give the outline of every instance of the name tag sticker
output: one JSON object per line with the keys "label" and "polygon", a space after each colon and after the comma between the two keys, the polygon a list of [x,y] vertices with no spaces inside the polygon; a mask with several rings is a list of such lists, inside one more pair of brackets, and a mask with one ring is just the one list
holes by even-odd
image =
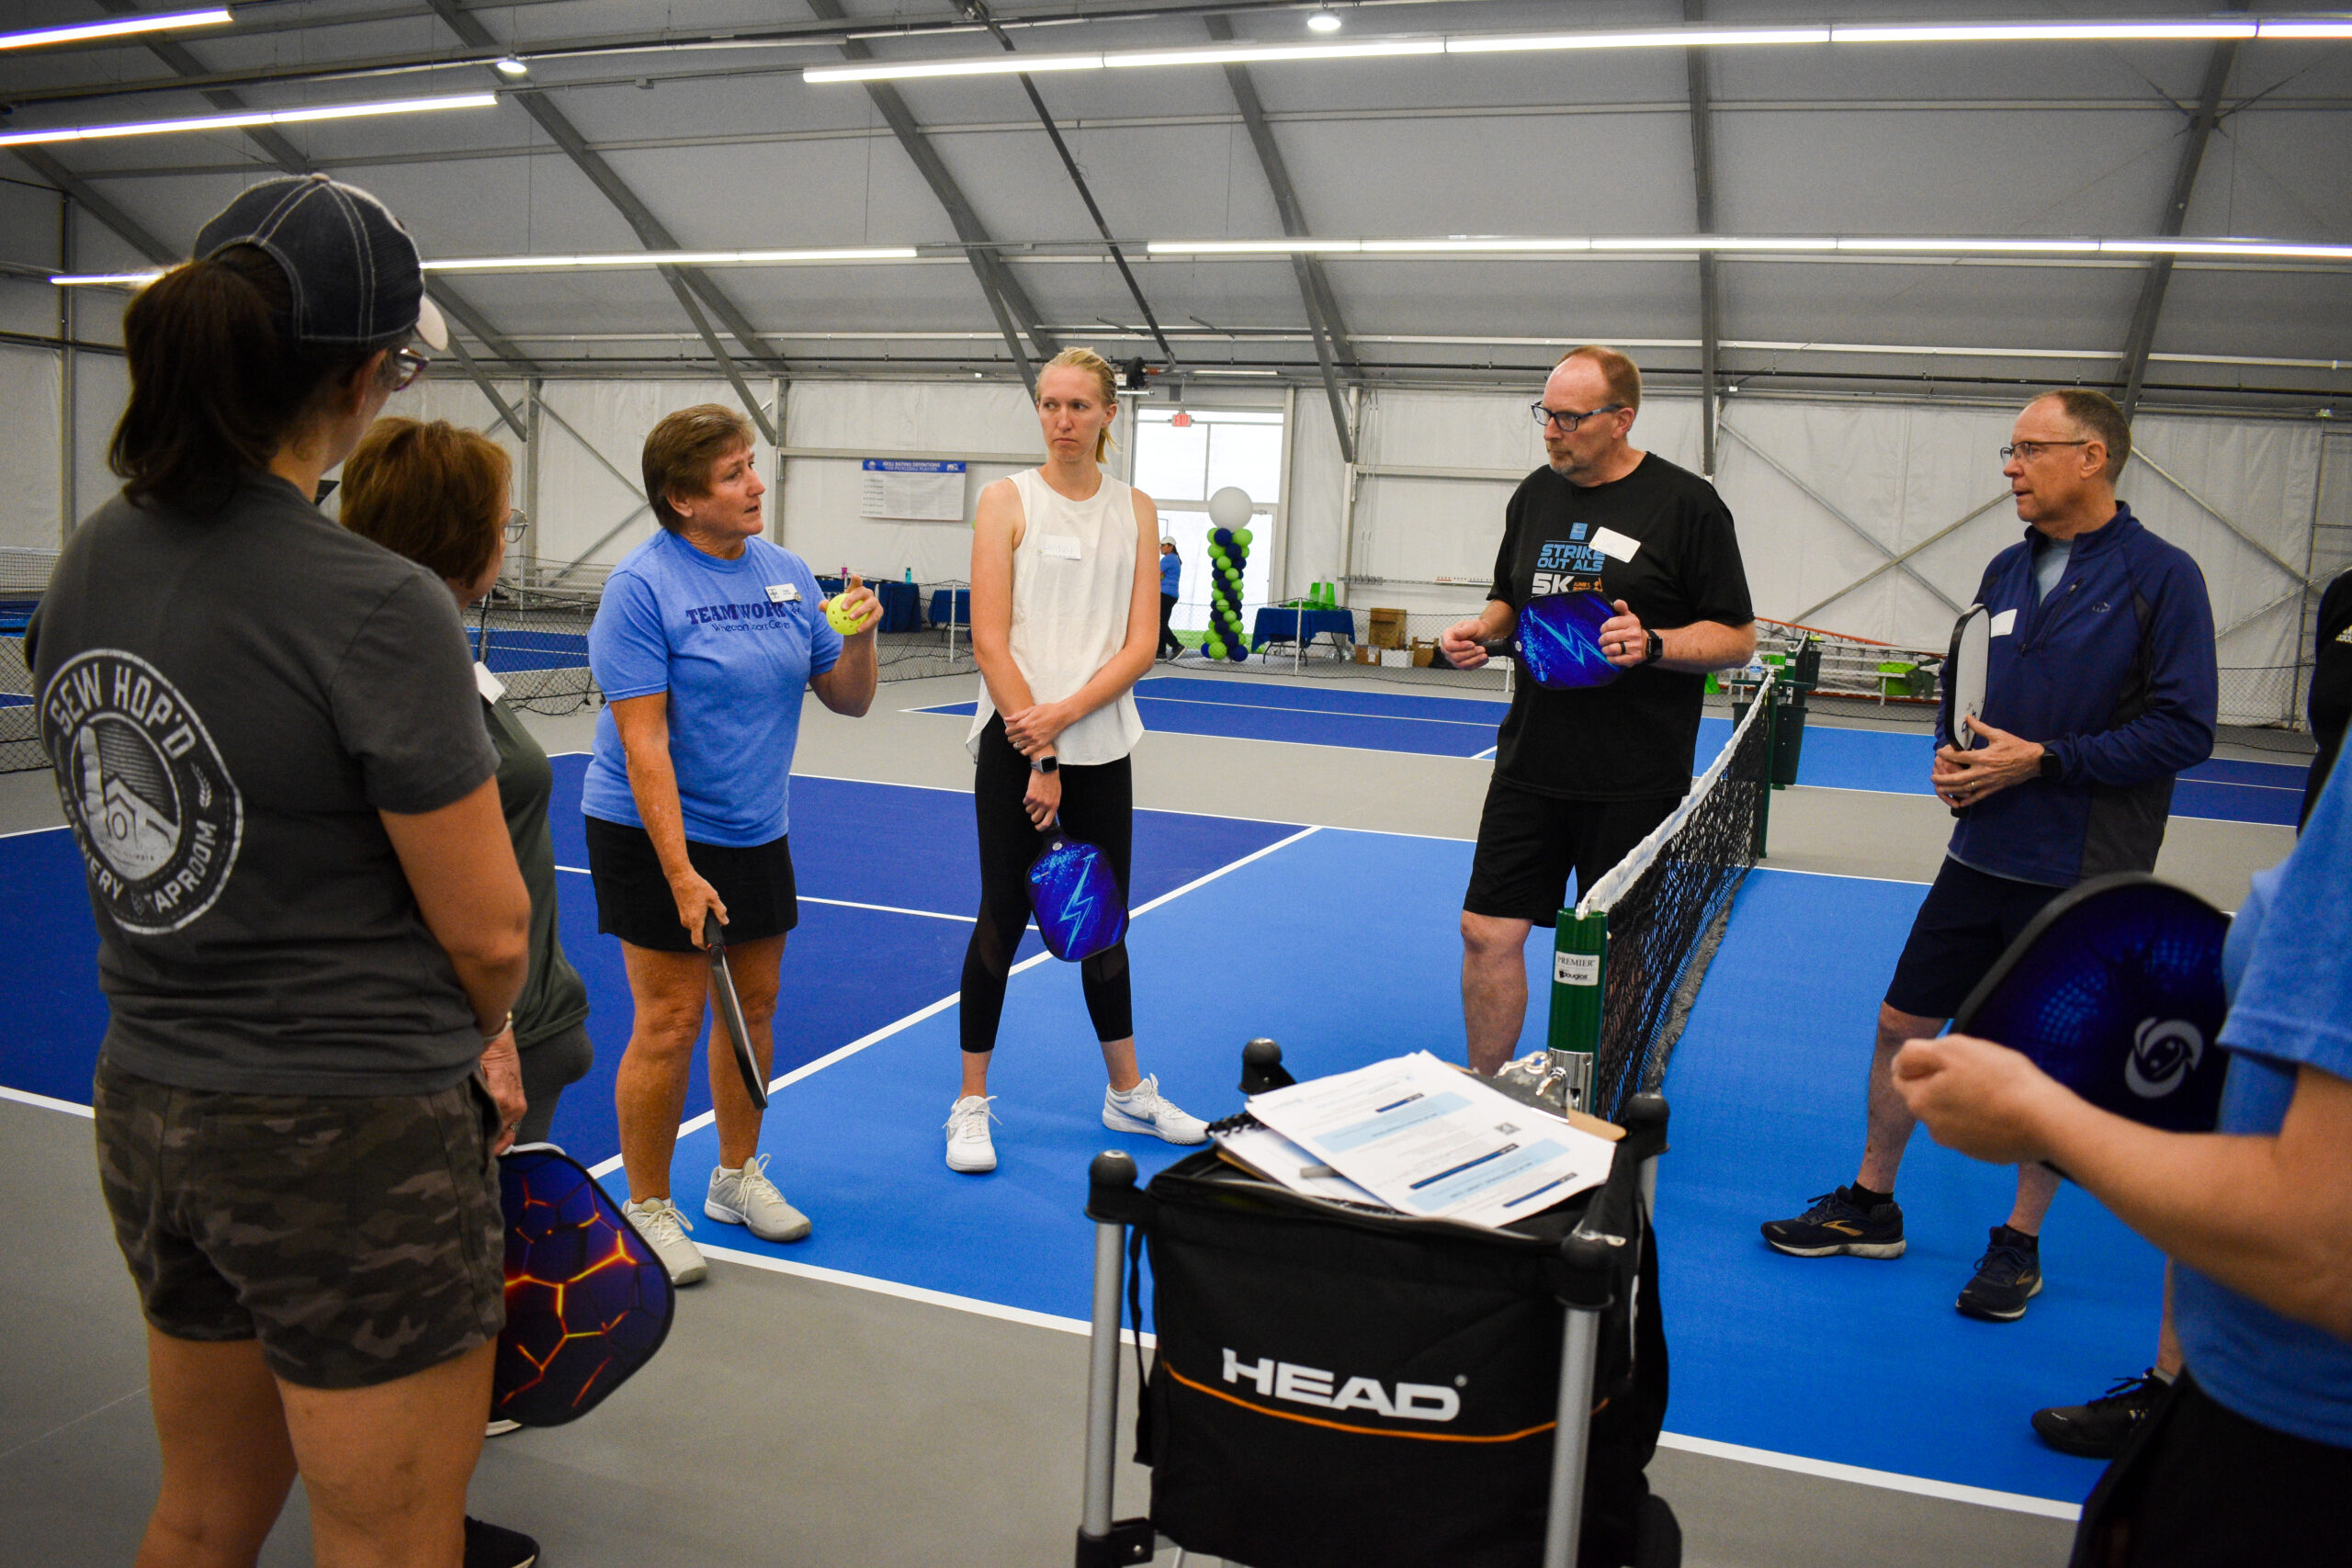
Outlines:
{"label": "name tag sticker", "polygon": [[1988,635],[1994,637],[2011,635],[2014,631],[2018,612],[2014,608],[1991,615],[1988,624]]}
{"label": "name tag sticker", "polygon": [[775,604],[794,603],[799,601],[800,595],[797,583],[766,584],[764,591],[769,601]]}
{"label": "name tag sticker", "polygon": [[1080,542],[1075,536],[1042,534],[1039,538],[1038,547],[1041,554],[1050,558],[1075,561],[1081,558]]}
{"label": "name tag sticker", "polygon": [[1607,555],[1618,560],[1629,562],[1634,559],[1641,546],[1641,542],[1604,526],[1595,530],[1590,538],[1591,545]]}
{"label": "name tag sticker", "polygon": [[503,696],[505,690],[503,683],[481,662],[476,661],[473,667],[479,692],[485,700],[494,703]]}

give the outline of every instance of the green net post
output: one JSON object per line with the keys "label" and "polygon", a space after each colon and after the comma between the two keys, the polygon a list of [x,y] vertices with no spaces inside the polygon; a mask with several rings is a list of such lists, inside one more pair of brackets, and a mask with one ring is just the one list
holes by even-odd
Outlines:
{"label": "green net post", "polygon": [[1770,682],[1758,690],[1756,700],[1766,708],[1758,720],[1766,731],[1763,750],[1764,770],[1760,779],[1753,850],[1757,860],[1766,859],[1770,794],[1777,785],[1774,779],[1777,736],[1777,682]]}
{"label": "green net post", "polygon": [[1549,1058],[1545,1089],[1566,1108],[1591,1112],[1592,1086],[1600,1036],[1608,919],[1604,911],[1580,917],[1573,908],[1561,910],[1555,925],[1554,976],[1547,1041]]}

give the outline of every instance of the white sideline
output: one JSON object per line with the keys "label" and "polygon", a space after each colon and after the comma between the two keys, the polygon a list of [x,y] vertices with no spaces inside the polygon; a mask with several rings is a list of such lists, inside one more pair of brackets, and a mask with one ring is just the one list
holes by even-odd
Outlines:
{"label": "white sideline", "polygon": [[[2080,1506],[2030,1495],[1961,1484],[1682,1435],[1662,1432],[1658,1446],[1698,1455],[1925,1496],[2071,1521],[2079,1518]],[[1002,1321],[1083,1337],[1091,1333],[1089,1323],[1080,1320],[732,1248],[707,1246],[698,1248],[706,1258]],[[1122,1328],[1121,1342],[1156,1348],[1156,1336]]]}
{"label": "white sideline", "polygon": [[[960,991],[949,994],[922,1008],[773,1080],[767,1087],[771,1095],[946,1010],[960,1000]],[[1307,827],[1147,902],[1131,912],[1131,919],[1147,913],[1253,862],[1321,830],[1320,827]],[[715,1111],[707,1111],[680,1124],[677,1136],[683,1137],[714,1122]],[[616,1155],[591,1168],[591,1175],[601,1178],[621,1168],[622,1156]],[[1050,953],[1040,953],[1012,966],[1010,974],[1019,974],[1051,958]]]}

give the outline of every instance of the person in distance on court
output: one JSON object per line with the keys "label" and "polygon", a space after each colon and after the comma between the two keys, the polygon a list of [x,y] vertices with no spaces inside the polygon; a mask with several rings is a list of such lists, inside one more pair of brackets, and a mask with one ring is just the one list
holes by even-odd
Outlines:
{"label": "person in distance on court", "polygon": [[1160,604],[1159,640],[1157,651],[1160,657],[1170,658],[1181,656],[1184,647],[1173,633],[1170,624],[1173,612],[1179,602],[1181,589],[1182,561],[1174,540],[1163,538],[1160,542],[1161,554],[1159,563],[1160,581]]}
{"label": "person in distance on court", "polygon": [[[387,416],[374,423],[344,465],[338,502],[344,526],[426,567],[447,585],[461,609],[481,602],[497,584],[512,531],[509,456],[486,435],[444,423]],[[527,1108],[514,1135],[521,1145],[547,1141],[561,1092],[590,1071],[594,1050],[585,1026],[590,1009],[586,986],[565,956],[559,935],[556,866],[548,814],[554,776],[547,753],[523,724],[496,678],[477,662],[482,721],[498,758],[496,780],[503,816],[531,902],[528,976],[513,1007],[513,1028]]]}
{"label": "person in distance on court", "polygon": [[489,1411],[495,1339],[503,1323],[503,1224],[495,1160],[525,1110],[508,1011],[526,976],[529,902],[510,848],[455,602],[431,572],[334,525],[312,502],[379,410],[447,340],[407,232],[368,193],[315,175],[256,183],[198,231],[193,259],[144,288],[123,320],[130,392],[108,456],[125,488],[72,534],[26,637],[42,739],[87,871],[109,1017],[93,1090],[100,1183],[147,1322],[148,1390],[161,1451],[161,1488],[138,1555],[145,1568],[254,1562],[300,1473],[318,1560],[514,1568],[537,1554],[529,1539],[463,1517]]}
{"label": "person in distance on court", "polygon": [[[963,968],[959,1013],[962,1083],[946,1124],[946,1165],[973,1175],[996,1168],[987,1079],[1014,952],[1032,912],[1026,876],[1056,821],[1110,861],[1123,900],[1128,894],[1134,802],[1129,754],[1145,731],[1131,690],[1153,664],[1159,617],[1159,517],[1152,500],[1101,468],[1117,407],[1114,369],[1091,351],[1072,348],[1055,356],[1038,374],[1035,406],[1047,455],[1045,464],[986,486],[978,503],[971,570],[974,649],[983,681],[967,745],[976,759],[975,805],[982,893]],[[1109,1077],[1101,1117],[1111,1130],[1155,1134],[1174,1145],[1204,1142],[1205,1123],[1168,1101],[1136,1066],[1127,947],[1124,941],[1080,963],[1082,991]]]}
{"label": "person in distance on court", "polygon": [[[1907,1246],[1894,1181],[1915,1122],[1889,1073],[1902,1042],[1939,1031],[2034,915],[2066,886],[2111,872],[2152,870],[2165,833],[2175,775],[2211,754],[2217,707],[2216,642],[2204,580],[2191,557],[2146,529],[2114,493],[2132,443],[2120,409],[2098,392],[2075,388],[2040,395],[2020,412],[2002,457],[2026,536],[1993,558],[1975,597],[1993,615],[1981,750],[1961,750],[1939,715],[1930,781],[1939,798],[1963,815],[1914,924],[1881,1008],[1866,1089],[1867,1135],[1854,1184],[1816,1197],[1802,1214],[1761,1226],[1766,1243],[1789,1256],[1898,1258]],[[2038,1237],[2059,1178],[2031,1163],[2020,1166],[2016,1198],[1955,1303],[1964,1315],[2014,1322],[2043,1287]]]}
{"label": "person in distance on court", "polygon": [[[706,912],[720,922],[753,1052],[768,1071],[783,950],[798,914],[789,840],[789,777],[805,689],[837,714],[863,716],[876,693],[878,599],[854,578],[842,595],[860,621],[848,637],[829,625],[813,574],[800,556],[761,538],[763,493],[749,423],[736,411],[707,403],[666,415],[648,436],[640,458],[646,495],[661,528],[613,569],[588,637],[591,672],[606,695],[583,785],[586,843],[601,931],[619,938],[635,1011],[615,1088],[630,1217],[680,1285],[705,1279],[707,1268],[671,1193],[671,1166],[688,1089],[690,1056],[705,1020],[712,976],[702,942]],[[708,1050],[718,1152],[702,1213],[775,1243],[800,1239],[812,1228],[769,1179],[758,1146],[763,1116],[744,1090],[724,1029],[711,1030]]]}
{"label": "person in distance on court", "polygon": [[2074,1562],[2121,1568],[2323,1568],[2352,1562],[2352,780],[2339,769],[2324,789],[2299,843],[2281,866],[2257,874],[2226,936],[2222,964],[2231,1007],[2217,1043],[2231,1053],[2217,1131],[2200,1135],[2155,1131],[2089,1105],[2013,1050],[1962,1035],[1910,1040],[1894,1058],[1892,1078],[1908,1114],[1924,1121],[1938,1142],[1989,1162],[2053,1162],[2171,1258],[2173,1321],[2185,1365],[2084,1506]]}
{"label": "person in distance on court", "polygon": [[1590,344],[1572,351],[1555,365],[1534,408],[1548,458],[1510,498],[1487,609],[1442,633],[1439,649],[1455,668],[1476,669],[1488,660],[1484,645],[1510,637],[1521,608],[1533,596],[1593,588],[1619,609],[1599,632],[1603,653],[1626,673],[1604,687],[1554,692],[1520,681],[1502,725],[1460,923],[1464,945],[1462,983],[1469,1065],[1489,1076],[1505,1065],[1519,1041],[1528,1002],[1523,950],[1532,927],[1553,927],[1570,884],[1584,892],[1673,811],[1690,788],[1706,671],[1744,665],[1755,653],[1754,616],[1732,516],[1708,481],[1629,442],[1642,400],[1639,369],[1621,352]]}
{"label": "person in distance on court", "polygon": [[2335,576],[2323,595],[2318,612],[2312,684],[2307,700],[2307,719],[2318,747],[2310,770],[2299,822],[2307,822],[2339,756],[2348,722],[2352,722],[2352,570]]}

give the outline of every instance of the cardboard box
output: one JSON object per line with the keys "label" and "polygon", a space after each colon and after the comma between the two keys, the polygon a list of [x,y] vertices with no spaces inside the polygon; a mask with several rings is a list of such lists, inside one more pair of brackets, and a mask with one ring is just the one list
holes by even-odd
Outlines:
{"label": "cardboard box", "polygon": [[1374,607],[1368,611],[1368,641],[1375,648],[1403,649],[1408,646],[1406,632],[1406,612],[1401,609]]}
{"label": "cardboard box", "polygon": [[1355,662],[1367,665],[1378,662],[1375,651],[1369,643],[1359,643],[1354,645],[1353,657]]}
{"label": "cardboard box", "polygon": [[1435,662],[1436,649],[1433,640],[1413,638],[1410,647],[1410,662],[1414,668],[1429,668]]}

